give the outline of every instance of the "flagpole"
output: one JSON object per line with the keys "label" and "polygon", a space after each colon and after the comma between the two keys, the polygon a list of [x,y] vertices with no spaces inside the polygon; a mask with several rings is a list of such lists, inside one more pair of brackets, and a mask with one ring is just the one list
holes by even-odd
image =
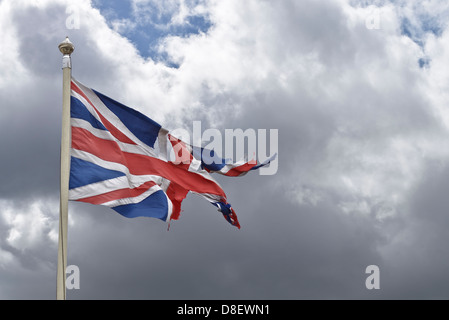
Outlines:
{"label": "flagpole", "polygon": [[74,50],[74,46],[67,36],[64,41],[60,43],[58,47],[63,56],[63,98],[62,121],[61,147],[60,154],[60,206],[59,229],[58,254],[57,273],[57,300],[66,300],[66,287],[65,282],[66,278],[67,256],[67,240],[68,218],[68,196],[70,169],[70,108],[70,101],[71,93],[70,89],[71,83],[71,54]]}

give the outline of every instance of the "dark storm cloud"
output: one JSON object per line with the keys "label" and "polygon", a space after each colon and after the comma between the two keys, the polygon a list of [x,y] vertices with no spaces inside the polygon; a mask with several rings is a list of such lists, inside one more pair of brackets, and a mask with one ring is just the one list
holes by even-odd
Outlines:
{"label": "dark storm cloud", "polygon": [[[261,299],[348,298],[368,295],[364,285],[365,267],[373,261],[381,261],[375,249],[378,236],[370,228],[372,221],[368,218],[357,218],[350,221],[336,211],[334,206],[325,204],[315,208],[285,204],[279,191],[269,192],[269,186],[255,187],[244,195],[253,201],[237,201],[233,203],[239,213],[242,229],[237,231],[230,227],[216,211],[197,197],[190,196],[184,205],[181,219],[172,223],[170,231],[166,231],[163,224],[150,219],[125,219],[117,215],[111,216],[105,212],[79,212],[83,209],[79,205],[71,214],[81,214],[81,221],[91,220],[90,215],[97,214],[109,221],[90,228],[83,223],[71,228],[71,244],[78,249],[71,249],[71,262],[79,265],[83,273],[83,290],[70,292],[71,298],[162,299]],[[230,197],[244,191],[235,189],[228,193]],[[362,236],[356,227],[368,226]],[[260,201],[254,201],[261,192],[265,195]],[[134,236],[129,236],[132,229]]]}
{"label": "dark storm cloud", "polygon": [[53,5],[42,9],[31,7],[13,11],[11,17],[16,23],[14,27],[16,32],[21,36],[17,38],[19,49],[19,63],[28,70],[21,77],[17,77],[20,83],[12,81],[5,87],[0,89],[1,101],[4,116],[0,118],[2,133],[0,137],[0,147],[2,151],[2,165],[0,170],[4,180],[9,182],[0,184],[0,198],[31,197],[57,192],[59,175],[59,148],[62,96],[61,92],[62,82],[58,77],[60,73],[60,59],[61,55],[58,51],[54,36],[49,36],[49,31],[64,26],[63,20],[55,17],[63,17],[65,6],[57,6]]}
{"label": "dark storm cloud", "polygon": [[447,210],[449,204],[446,194],[448,183],[449,173],[447,164],[436,161],[428,161],[424,178],[416,187],[410,195],[409,209],[401,216],[401,222],[392,237],[392,244],[390,248],[385,248],[384,257],[387,271],[384,278],[386,298],[402,299],[445,299],[449,293],[449,283],[446,275],[449,264],[449,250],[446,244],[449,239],[446,229],[449,218]]}
{"label": "dark storm cloud", "polygon": [[34,84],[30,84],[21,88],[26,94],[13,91],[5,95],[1,105],[9,109],[7,117],[0,119],[3,134],[0,137],[0,147],[2,151],[2,165],[0,171],[4,180],[8,182],[0,184],[0,198],[16,198],[31,197],[54,192],[58,189],[59,165],[60,108],[61,104],[58,93],[51,96],[47,92],[58,92],[61,86],[55,85],[42,85],[38,87]]}

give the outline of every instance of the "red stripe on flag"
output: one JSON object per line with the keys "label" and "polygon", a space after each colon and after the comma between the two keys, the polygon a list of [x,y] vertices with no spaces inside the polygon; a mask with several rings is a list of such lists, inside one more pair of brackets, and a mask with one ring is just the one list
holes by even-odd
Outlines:
{"label": "red stripe on flag", "polygon": [[178,139],[170,134],[168,134],[168,138],[170,142],[172,145],[175,156],[176,157],[175,162],[178,166],[183,168],[184,169],[188,170],[189,167],[193,159],[192,155],[188,150],[184,142],[179,139]]}
{"label": "red stripe on flag", "polygon": [[170,183],[169,187],[167,189],[166,193],[168,197],[171,201],[173,205],[171,220],[176,220],[179,218],[181,210],[181,204],[183,200],[184,200],[188,193],[188,190],[185,189],[178,185],[174,183]]}
{"label": "red stripe on flag", "polygon": [[239,229],[241,228],[239,221],[238,222],[237,216],[234,210],[234,209],[230,208],[231,212],[230,217],[232,222],[231,224],[235,226]]}
{"label": "red stripe on flag", "polygon": [[170,162],[166,162],[156,158],[145,155],[123,152],[115,141],[105,140],[95,136],[87,130],[82,128],[72,127],[72,148],[90,153],[106,161],[119,163],[127,167],[131,174],[140,175],[157,175],[163,177],[187,190],[193,191],[199,193],[207,193],[220,196],[226,201],[226,195],[219,185],[215,181],[207,179],[199,174],[188,171],[182,166],[178,166]]}
{"label": "red stripe on flag", "polygon": [[109,132],[117,139],[122,142],[135,145],[137,144],[129,138],[118,129],[103,116],[94,105],[76,84],[72,81],[71,84],[71,89],[75,92],[82,96],[95,110],[99,116],[102,123]]}
{"label": "red stripe on flag", "polygon": [[239,176],[243,173],[248,171],[252,168],[257,165],[257,162],[253,164],[252,164],[248,162],[238,167],[236,167],[228,171],[225,175],[228,176],[232,176],[234,177]]}
{"label": "red stripe on flag", "polygon": [[99,195],[88,197],[82,199],[76,200],[78,201],[98,205],[111,201],[126,198],[136,197],[142,194],[152,187],[156,185],[156,183],[152,181],[149,181],[135,188],[127,188],[116,190]]}

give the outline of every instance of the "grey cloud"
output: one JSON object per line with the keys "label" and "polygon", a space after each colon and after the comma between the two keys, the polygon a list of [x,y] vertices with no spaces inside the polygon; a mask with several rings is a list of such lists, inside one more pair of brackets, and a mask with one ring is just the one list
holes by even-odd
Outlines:
{"label": "grey cloud", "polygon": [[[167,110],[165,126],[190,128],[192,121],[201,120],[204,127],[279,129],[279,172],[274,176],[261,176],[253,172],[242,178],[217,177],[239,217],[242,230],[231,227],[211,205],[198,196],[189,195],[184,203],[180,220],[172,222],[169,232],[165,223],[154,219],[127,219],[106,208],[77,203],[70,203],[69,263],[80,266],[81,290],[68,292],[69,299],[310,299],[447,298],[446,200],[446,157],[437,152],[447,135],[432,108],[432,93],[424,91],[426,81],[406,46],[391,46],[387,39],[399,40],[391,30],[374,33],[364,28],[363,19],[355,29],[348,23],[346,13],[336,2],[284,2],[264,1],[259,11],[241,8],[246,24],[241,26],[253,41],[238,34],[216,40],[217,24],[204,35],[181,40],[182,45],[204,45],[209,51],[205,65],[217,63],[210,41],[226,40],[236,55],[223,63],[239,76],[217,74],[207,70],[189,70],[196,62],[189,56],[177,70],[169,70],[133,55],[129,40],[111,37],[117,44],[117,54],[107,55],[96,40],[97,35],[110,34],[104,29],[86,29],[102,22],[100,17],[86,15],[82,30],[71,30],[71,38],[77,48],[73,57],[75,77],[132,107],[123,97],[143,89],[129,88],[123,81],[148,78],[147,108],[159,108],[158,92],[185,95],[185,105],[171,95],[166,101],[182,109],[173,116]],[[50,234],[57,222],[57,204],[61,90],[60,57],[57,46],[64,36],[58,30],[65,24],[64,5],[54,4],[45,9],[27,8],[13,12],[20,45],[20,61],[28,71],[31,81],[0,88],[1,106],[0,128],[1,170],[0,198],[10,202],[0,202],[0,250],[14,255],[14,262],[0,264],[0,298],[55,298],[56,243]],[[37,201],[48,222],[40,225],[38,240],[24,248],[7,240],[12,228],[4,213],[11,209],[32,217],[31,204]],[[381,273],[381,291],[370,291],[365,288],[365,267],[372,264],[379,265]],[[380,218],[379,212],[390,206],[394,214]],[[352,187],[344,183],[343,175],[352,183]],[[402,144],[393,145],[394,138]]]}

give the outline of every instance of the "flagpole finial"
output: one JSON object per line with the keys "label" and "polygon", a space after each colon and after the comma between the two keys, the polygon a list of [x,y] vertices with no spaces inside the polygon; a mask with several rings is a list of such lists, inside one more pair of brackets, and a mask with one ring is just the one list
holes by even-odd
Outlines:
{"label": "flagpole finial", "polygon": [[65,40],[58,45],[58,47],[60,51],[63,55],[71,55],[75,48],[72,42],[70,42],[69,37],[68,39],[68,35]]}

